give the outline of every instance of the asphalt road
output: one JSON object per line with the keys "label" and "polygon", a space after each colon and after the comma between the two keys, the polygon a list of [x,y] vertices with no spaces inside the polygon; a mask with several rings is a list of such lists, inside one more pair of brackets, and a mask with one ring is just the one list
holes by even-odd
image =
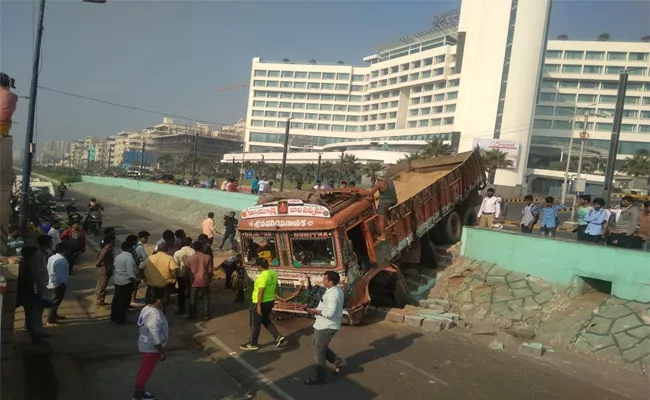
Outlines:
{"label": "asphalt road", "polygon": [[[310,400],[339,398],[352,399],[498,399],[509,400],[534,399],[547,400],[612,399],[648,399],[647,379],[605,364],[560,351],[549,353],[541,359],[533,359],[515,353],[516,345],[507,344],[505,352],[488,349],[489,338],[471,335],[469,330],[459,329],[435,333],[373,319],[362,326],[345,327],[334,337],[332,348],[348,360],[349,365],[344,376],[335,377],[325,386],[305,386],[303,380],[312,375],[311,319],[288,317],[277,323],[278,328],[289,340],[281,349],[274,346],[268,333],[263,331],[260,342],[263,347],[259,352],[241,354],[237,346],[248,339],[248,312],[245,306],[233,302],[234,293],[218,288],[213,297],[213,319],[198,325],[192,341],[201,343],[211,354],[215,370],[224,369],[257,399]],[[146,228],[156,241],[164,229],[185,229],[193,236],[199,227],[184,227],[144,211],[129,210],[110,204],[105,204],[105,226],[114,226],[121,241],[126,235]],[[187,385],[195,391],[199,388],[209,392],[218,382],[212,381],[203,374],[195,380],[178,382],[179,387]],[[189,330],[192,326],[172,315],[172,330]],[[165,369],[184,368],[188,366],[171,358],[167,362]],[[89,198],[72,192],[81,205]],[[174,398],[157,391],[160,399]]]}

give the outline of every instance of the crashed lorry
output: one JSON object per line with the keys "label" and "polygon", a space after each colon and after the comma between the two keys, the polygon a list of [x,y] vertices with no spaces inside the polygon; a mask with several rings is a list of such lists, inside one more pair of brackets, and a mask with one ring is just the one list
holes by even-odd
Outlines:
{"label": "crashed lorry", "polygon": [[405,161],[391,166],[385,176],[394,182],[399,202],[388,210],[384,240],[377,240],[380,236],[376,200],[363,189],[351,188],[311,191],[287,191],[261,196],[257,205],[242,210],[239,230],[243,260],[250,279],[255,279],[259,273],[254,264],[256,257],[266,258],[271,268],[277,270],[279,279],[274,311],[307,315],[306,308],[312,288],[322,285],[323,271],[332,270],[341,274],[340,284],[345,294],[344,323],[357,324],[364,318],[366,306],[372,304],[377,306],[400,307],[416,302],[435,282],[435,246],[452,244],[460,240],[463,225],[476,225],[475,207],[482,201],[477,191],[485,187],[485,173],[480,164],[480,153],[475,151],[423,160]]}

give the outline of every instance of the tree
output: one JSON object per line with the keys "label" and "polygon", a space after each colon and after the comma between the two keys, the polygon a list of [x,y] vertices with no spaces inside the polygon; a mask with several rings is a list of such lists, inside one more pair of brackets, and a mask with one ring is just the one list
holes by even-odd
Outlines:
{"label": "tree", "polygon": [[282,62],[287,63],[291,62],[289,61],[291,60],[287,58],[283,58],[282,61]]}
{"label": "tree", "polygon": [[354,155],[343,154],[339,158],[341,176],[341,180],[348,180],[352,177],[356,176],[358,174],[358,170],[361,165],[358,158]]}
{"label": "tree", "polygon": [[387,169],[387,165],[386,165],[381,162],[372,161],[362,166],[361,171],[363,175],[369,178],[371,182],[371,186],[375,185],[378,178],[378,174],[385,171]]}
{"label": "tree", "polygon": [[453,155],[453,146],[446,144],[441,140],[433,140],[427,142],[420,153],[423,158],[429,158],[449,155]]}
{"label": "tree", "polygon": [[620,171],[624,173],[629,176],[640,178],[645,178],[650,185],[650,154],[645,150],[639,150],[631,157],[627,157],[624,161]]}
{"label": "tree", "polygon": [[281,164],[265,164],[264,174],[266,175],[269,180],[277,179],[279,173],[281,168]]}
{"label": "tree", "polygon": [[313,163],[309,163],[307,164],[301,165],[302,177],[302,179],[303,183],[312,182],[315,180],[315,177],[317,169],[317,165]]}
{"label": "tree", "polygon": [[647,42],[646,43],[650,42],[650,35],[646,35],[646,36],[641,37],[641,39],[639,39],[643,42]]}
{"label": "tree", "polygon": [[314,59],[310,59],[312,60],[309,60],[309,64],[315,64],[318,62]]}
{"label": "tree", "polygon": [[171,154],[163,153],[164,154],[160,154],[157,158],[157,163],[159,166],[159,168],[165,171],[170,170],[168,169],[173,169],[174,160],[172,155]]}
{"label": "tree", "polygon": [[405,154],[404,157],[397,160],[397,163],[408,161],[423,159],[424,158],[421,152],[416,152],[414,153]]}
{"label": "tree", "polygon": [[340,60],[336,62],[338,65],[344,65],[344,62]]}
{"label": "tree", "polygon": [[321,179],[324,181],[334,180],[338,172],[338,167],[331,161],[323,161],[321,164],[320,175],[321,173]]}
{"label": "tree", "polygon": [[569,40],[569,36],[565,34],[562,34],[557,37],[557,40]]}
{"label": "tree", "polygon": [[598,41],[607,41],[611,40],[611,34],[606,32],[605,33],[601,33],[598,37]]}
{"label": "tree", "polygon": [[493,184],[495,179],[497,169],[502,168],[508,168],[513,166],[513,162],[507,159],[507,153],[501,151],[497,149],[493,150],[481,151],[481,162],[482,166],[488,174],[488,182]]}
{"label": "tree", "polygon": [[300,166],[301,165],[288,164],[285,168],[285,183],[288,181],[295,182],[299,182],[302,178],[302,172]]}

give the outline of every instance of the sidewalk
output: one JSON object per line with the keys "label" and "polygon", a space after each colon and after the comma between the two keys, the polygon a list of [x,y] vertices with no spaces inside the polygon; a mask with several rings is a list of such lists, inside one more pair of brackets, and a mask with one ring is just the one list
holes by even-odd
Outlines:
{"label": "sidewalk", "polygon": [[[59,400],[76,400],[84,398],[103,400],[131,399],[134,381],[139,365],[140,358],[137,349],[138,330],[135,322],[138,311],[129,311],[127,326],[119,326],[109,322],[110,310],[95,311],[94,304],[95,271],[93,266],[94,252],[90,248],[83,257],[80,265],[70,280],[68,290],[59,311],[66,318],[60,326],[45,329],[53,337],[48,340],[52,347],[52,367],[57,379]],[[158,366],[149,383],[149,389],[161,399],[179,399],[206,400],[223,399],[236,400],[249,398],[231,377],[194,343],[193,337],[197,332],[196,327],[173,315],[173,305],[170,309],[170,338],[167,348],[169,358]],[[25,321],[22,312],[16,316],[16,327],[22,327]],[[39,385],[42,378],[36,374],[33,385]],[[112,300],[112,288],[109,287],[108,303]]]}

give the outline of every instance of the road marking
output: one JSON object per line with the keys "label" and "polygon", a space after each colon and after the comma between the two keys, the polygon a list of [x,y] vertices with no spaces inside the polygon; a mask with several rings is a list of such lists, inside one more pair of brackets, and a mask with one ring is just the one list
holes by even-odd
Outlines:
{"label": "road marking", "polygon": [[414,371],[419,373],[426,377],[427,378],[434,383],[440,383],[447,386],[449,383],[441,379],[436,377],[420,368],[419,368],[412,364],[406,361],[402,360],[397,360],[398,362]]}
{"label": "road marking", "polygon": [[[276,394],[283,400],[296,400],[279,387],[272,381],[264,376],[264,375],[243,359],[236,352],[231,349],[219,339],[212,335],[207,337],[209,339],[223,350],[229,356],[233,358],[242,366],[250,372],[262,385],[266,386]],[[200,331],[206,332],[205,329],[200,322],[195,325]]]}

